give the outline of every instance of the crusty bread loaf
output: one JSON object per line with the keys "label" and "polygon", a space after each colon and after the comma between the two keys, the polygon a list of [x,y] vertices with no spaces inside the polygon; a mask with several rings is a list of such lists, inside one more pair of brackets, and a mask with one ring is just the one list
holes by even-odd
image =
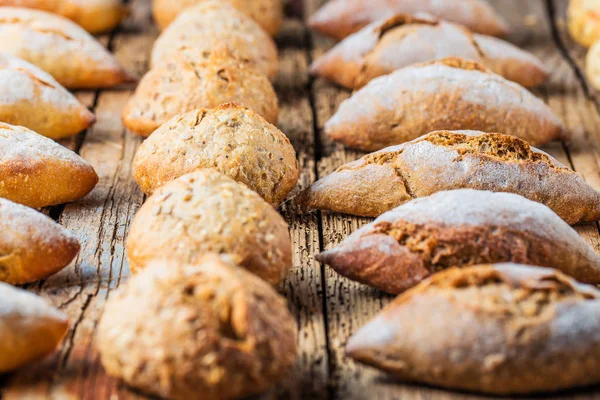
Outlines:
{"label": "crusty bread loaf", "polygon": [[166,261],[156,261],[145,270],[131,278],[126,287],[110,298],[98,327],[96,343],[101,355],[102,363],[109,374],[120,378],[128,384],[147,393],[174,400],[185,400],[200,397],[206,400],[235,399],[262,392],[278,382],[295,361],[297,329],[294,319],[288,310],[284,299],[268,284],[227,260],[211,253],[200,256],[194,265],[183,265]]}
{"label": "crusty bread loaf", "polygon": [[329,265],[342,275],[390,293],[399,293],[413,286],[435,272],[454,266],[468,266],[482,263],[511,262],[543,266],[550,265],[583,282],[600,283],[600,257],[574,230],[547,207],[515,194],[462,189],[437,193],[430,196],[413,200],[382,215],[372,223],[353,233],[338,246],[317,256],[318,260]]}
{"label": "crusty bread loaf", "polygon": [[[255,21],[271,36],[276,36],[280,30],[283,20],[283,4],[282,0],[228,0],[229,3],[239,10],[247,14]],[[153,14],[159,28],[164,29],[186,8],[196,5],[209,0],[153,0]]]}
{"label": "crusty bread loaf", "polygon": [[299,175],[298,165],[295,152],[288,138],[279,130],[250,109],[229,103],[214,109],[201,109],[177,116],[163,125],[148,138],[138,149],[133,164],[133,174],[135,179],[146,194],[150,195],[159,187],[178,177],[195,170],[209,168],[216,169],[233,179],[246,185],[255,191],[271,204],[277,206],[296,185]]}
{"label": "crusty bread loaf", "polygon": [[428,62],[447,57],[459,57],[481,62],[492,70],[508,79],[527,87],[537,86],[547,79],[548,73],[542,62],[529,53],[503,40],[488,36],[474,34],[462,26],[426,17],[417,17],[401,14],[373,23],[345,39],[322,56],[316,59],[311,68],[312,73],[333,81],[347,88],[360,88],[375,78],[416,63]]}
{"label": "crusty bread loaf", "polygon": [[178,114],[203,108],[214,108],[225,103],[234,102],[254,110],[272,124],[276,124],[279,112],[277,96],[269,80],[264,74],[244,63],[234,59],[228,54],[218,50],[207,60],[194,61],[183,55],[174,55],[170,61],[163,63],[149,71],[141,81],[134,94],[123,110],[123,120],[126,127],[136,134],[147,136]]}
{"label": "crusty bread loaf", "polygon": [[275,43],[261,27],[247,15],[235,8],[227,2],[206,0],[196,6],[188,8],[185,13],[180,14],[177,18],[159,37],[154,44],[151,57],[152,66],[155,67],[162,63],[172,60],[175,54],[183,54],[190,60],[197,62],[209,58],[214,49],[223,46],[237,59],[250,64],[270,78],[274,78],[278,69],[277,49]]}
{"label": "crusty bread loaf", "polygon": [[53,141],[23,127],[9,125],[0,122],[0,197],[35,208],[39,208],[74,201],[86,195],[94,188],[98,181],[98,177],[92,166],[78,155]]}
{"label": "crusty bread loaf", "polygon": [[80,247],[78,240],[68,231],[48,217],[28,207],[0,198],[0,281],[12,284],[24,284],[45,278],[59,271],[69,264],[76,256]]}
{"label": "crusty bread loaf", "polygon": [[337,112],[325,125],[325,131],[329,137],[351,147],[367,151],[373,151],[412,140],[427,133],[437,130],[471,129],[487,132],[499,132],[519,137],[536,146],[560,138],[565,131],[562,123],[545,103],[517,84],[506,80],[478,63],[455,58],[449,58],[429,63],[403,68],[388,75],[376,78],[341,104]]}
{"label": "crusty bread loaf", "polygon": [[395,14],[405,14],[428,13],[438,18],[466,26],[475,32],[495,36],[502,36],[508,33],[508,27],[506,23],[486,2],[479,0],[374,0],[367,1],[360,0],[330,0],[309,19],[311,27],[324,34],[341,39],[359,30],[370,23],[393,16]]}
{"label": "crusty bread loaf", "polygon": [[127,251],[133,273],[144,268],[150,261],[164,258],[183,263],[195,263],[204,252],[211,252],[230,255],[235,263],[246,268],[271,284],[281,281],[291,266],[291,241],[286,223],[276,210],[246,186],[214,170],[205,169],[187,174],[159,188],[140,209],[132,224],[127,242]]}
{"label": "crusty bread loaf", "polygon": [[49,74],[28,62],[4,53],[0,53],[0,121],[15,125],[24,126],[50,138],[58,139],[74,135],[91,126],[95,121],[95,116]]}
{"label": "crusty bread loaf", "polygon": [[123,5],[121,0],[18,0],[0,0],[0,6],[10,6],[32,8],[58,14],[73,21],[89,32],[94,34],[108,31],[114,29],[121,21],[126,14],[126,9]]}
{"label": "crusty bread loaf", "polygon": [[[0,282],[0,338],[0,374],[6,373],[51,353],[56,347],[66,333],[68,326],[68,320],[64,314],[50,305],[40,297],[21,289]],[[0,266],[3,266],[1,258],[0,259]]]}
{"label": "crusty bread loaf", "polygon": [[572,38],[584,47],[589,47],[600,38],[600,0],[570,0],[567,12],[567,25]]}
{"label": "crusty bread loaf", "polygon": [[472,131],[436,131],[404,144],[390,147],[367,155],[356,161],[343,165],[331,174],[318,181],[296,198],[299,204],[313,208],[357,215],[375,217],[414,198],[427,196],[440,191],[464,188],[515,193],[548,206],[569,224],[600,219],[600,193],[591,187],[576,173],[545,153],[528,145],[525,141],[510,135]]}
{"label": "crusty bread loaf", "polygon": [[68,88],[92,88],[111,87],[131,80],[131,78],[114,57],[93,37],[75,23],[60,16],[42,11],[22,8],[8,7],[0,7],[0,52],[7,53],[21,58],[32,63],[52,75],[59,83]]}
{"label": "crusty bread loaf", "polygon": [[600,383],[600,293],[594,286],[582,285],[553,269],[511,264],[501,264],[449,270],[440,273],[400,296],[372,320],[354,334],[347,343],[346,352],[354,359],[387,371],[405,381],[425,383],[448,388],[504,395],[554,391]]}

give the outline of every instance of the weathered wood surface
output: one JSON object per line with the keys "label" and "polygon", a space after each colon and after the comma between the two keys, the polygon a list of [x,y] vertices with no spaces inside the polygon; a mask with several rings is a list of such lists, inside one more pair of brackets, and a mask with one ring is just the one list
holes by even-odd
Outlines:
{"label": "weathered wood surface", "polygon": [[[101,178],[98,187],[82,201],[45,211],[79,236],[83,250],[71,266],[51,278],[27,287],[47,298],[69,315],[72,323],[68,336],[57,353],[42,362],[0,379],[0,399],[145,399],[104,374],[93,346],[94,331],[106,299],[130,275],[124,244],[130,222],[144,199],[131,177],[131,161],[141,140],[127,132],[121,124],[120,113],[133,87],[107,91],[78,93],[79,98],[97,113],[98,123],[86,133],[63,142],[92,163]],[[294,246],[294,270],[278,289],[287,298],[299,326],[299,357],[296,367],[279,386],[262,397],[266,399],[478,399],[483,397],[400,383],[375,370],[357,365],[344,356],[343,348],[348,337],[390,301],[391,297],[339,277],[329,268],[316,263],[313,256],[320,250],[333,247],[353,231],[371,220],[326,213],[298,214],[290,201],[280,209],[289,223]],[[600,121],[598,93],[588,88],[583,71],[584,51],[571,41],[565,30],[566,0],[492,0],[492,4],[510,23],[514,33],[508,39],[538,55],[553,73],[550,83],[536,91],[565,122],[574,138],[568,143],[556,143],[544,149],[583,175],[595,188],[600,190]],[[300,15],[291,13],[277,42],[280,49],[280,71],[275,84],[281,107],[279,127],[289,136],[297,152],[301,168],[301,181],[295,193],[344,163],[358,158],[361,154],[329,141],[322,131],[323,124],[350,93],[319,79],[312,80],[306,71],[310,61],[328,49],[334,42],[308,31]],[[157,33],[151,22],[148,0],[130,0],[132,14],[123,27],[102,39],[126,67],[140,76],[146,71],[149,52]],[[600,399],[600,389],[590,389],[537,398],[567,399]],[[596,223],[576,227],[581,235],[600,252],[600,235]],[[304,0],[304,19],[326,0]]]}

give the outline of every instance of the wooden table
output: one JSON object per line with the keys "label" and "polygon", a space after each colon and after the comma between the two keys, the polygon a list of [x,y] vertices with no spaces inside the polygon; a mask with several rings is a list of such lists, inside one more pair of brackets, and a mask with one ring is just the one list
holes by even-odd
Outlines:
{"label": "wooden table", "polygon": [[[97,322],[107,298],[130,275],[124,245],[130,223],[145,198],[131,177],[131,163],[141,139],[124,130],[120,117],[122,108],[132,93],[132,87],[119,90],[78,93],[79,98],[95,111],[99,121],[93,128],[63,144],[77,151],[96,168],[101,181],[94,191],[82,201],[45,210],[81,239],[82,249],[75,262],[59,274],[27,288],[49,299],[70,316],[71,328],[59,352],[41,362],[0,379],[0,399],[146,399],[105,375],[92,343]],[[299,327],[299,347],[298,362],[285,381],[263,398],[300,399],[474,399],[483,397],[398,383],[375,370],[357,365],[344,356],[343,348],[348,337],[390,301],[391,297],[339,277],[330,269],[314,262],[314,253],[334,246],[369,219],[326,213],[297,215],[291,207],[283,205],[281,211],[289,223],[294,246],[294,270],[278,289],[288,300]],[[574,137],[570,143],[556,143],[544,149],[583,175],[591,185],[600,191],[600,97],[586,82],[582,68],[585,52],[571,41],[565,30],[566,0],[494,0],[493,5],[510,23],[514,33],[509,39],[539,56],[552,72],[550,83],[536,91],[564,121]],[[349,93],[320,79],[312,80],[306,72],[310,61],[330,47],[332,42],[309,31],[300,17],[291,10],[283,31],[277,40],[280,51],[280,71],[275,84],[281,107],[279,128],[289,136],[297,152],[302,172],[298,191],[342,164],[361,156],[328,140],[322,133],[322,126]],[[158,33],[151,22],[149,0],[131,0],[132,14],[122,27],[111,35],[101,38],[128,69],[140,76],[146,71],[151,46]],[[600,399],[600,387],[538,398],[567,399]],[[586,224],[575,228],[599,252],[600,237],[598,224]],[[325,0],[306,0],[304,14],[309,16]]]}

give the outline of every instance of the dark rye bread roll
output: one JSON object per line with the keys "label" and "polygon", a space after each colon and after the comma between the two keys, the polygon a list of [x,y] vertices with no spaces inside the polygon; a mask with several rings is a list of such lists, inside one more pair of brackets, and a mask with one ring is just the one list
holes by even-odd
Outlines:
{"label": "dark rye bread roll", "polygon": [[373,23],[345,39],[322,56],[316,59],[311,66],[311,73],[325,78],[349,89],[360,88],[376,77],[388,74],[396,70],[413,64],[433,61],[447,57],[458,57],[478,61],[505,78],[527,87],[539,86],[547,79],[548,73],[541,61],[531,54],[503,40],[488,36],[474,34],[465,27],[425,16],[418,17],[400,14],[391,18]]}
{"label": "dark rye bread roll", "polygon": [[359,30],[370,23],[399,14],[406,14],[427,13],[441,19],[463,25],[475,32],[493,36],[502,36],[507,34],[509,30],[505,21],[494,11],[492,7],[482,0],[379,0],[330,0],[310,18],[309,24],[312,28],[324,34],[341,39]]}
{"label": "dark rye bread roll", "polygon": [[505,79],[478,63],[457,58],[448,58],[428,63],[404,68],[373,80],[342,103],[337,111],[325,125],[325,132],[331,139],[339,141],[349,147],[367,151],[373,151],[412,140],[431,131],[466,129],[488,132],[500,132],[521,138],[536,146],[561,138],[564,131],[563,125],[546,104],[521,86]]}
{"label": "dark rye bread roll", "polygon": [[509,135],[471,131],[436,131],[404,144],[390,147],[367,155],[356,161],[343,165],[334,172],[313,184],[295,199],[301,206],[362,216],[375,217],[414,198],[427,196],[440,191],[464,188],[515,193],[548,206],[569,224],[600,219],[600,193],[587,184],[579,175],[544,152],[531,146],[521,139]]}
{"label": "dark rye bread roll", "polygon": [[459,267],[485,263],[512,262],[543,266],[550,265],[585,283],[600,283],[600,257],[574,230],[547,207],[515,194],[462,189],[437,193],[430,196],[413,200],[384,214],[371,223],[354,232],[339,245],[318,255],[317,260],[329,265],[341,275],[389,293],[399,293],[415,285],[433,273],[454,266]]}
{"label": "dark rye bread roll", "polygon": [[404,381],[424,383],[447,388],[487,393],[499,395],[554,391],[600,383],[600,293],[595,287],[581,284],[553,269],[511,264],[498,264],[443,271],[400,296],[350,338],[345,351],[349,356],[361,362],[387,371]]}

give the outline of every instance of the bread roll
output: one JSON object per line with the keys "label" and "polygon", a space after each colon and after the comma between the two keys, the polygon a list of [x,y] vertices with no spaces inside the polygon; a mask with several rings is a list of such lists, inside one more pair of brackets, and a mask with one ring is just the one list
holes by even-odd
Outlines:
{"label": "bread roll", "polygon": [[95,115],[82,104],[50,75],[26,61],[0,52],[0,121],[15,125],[24,126],[53,139],[59,139],[74,135],[90,127],[95,121]]}
{"label": "bread roll", "polygon": [[591,283],[600,283],[600,257],[574,230],[547,207],[515,194],[462,189],[442,192],[408,202],[382,215],[372,223],[356,231],[338,246],[317,256],[318,260],[329,265],[341,275],[390,293],[399,293],[415,285],[433,273],[454,266],[461,267],[484,263],[511,262],[543,266],[550,265],[582,282]]}
{"label": "bread roll", "polygon": [[[228,0],[230,4],[240,11],[246,13],[264,29],[270,36],[276,36],[280,30],[283,20],[283,7],[282,0]],[[152,0],[153,12],[154,18],[160,28],[165,29],[184,9],[201,3],[208,0]]]}
{"label": "bread roll", "polygon": [[0,52],[7,53],[28,61],[49,73],[61,84],[66,87],[72,89],[112,87],[132,80],[130,75],[123,69],[115,58],[93,37],[80,27],[71,21],[60,16],[42,11],[22,8],[8,7],[0,7]]}
{"label": "bread roll", "polygon": [[396,14],[405,14],[428,13],[437,18],[463,25],[475,32],[495,36],[505,36],[508,32],[508,27],[506,23],[486,2],[479,0],[374,0],[367,1],[360,0],[330,0],[310,18],[310,26],[320,32],[338,39],[342,39],[373,22],[390,17]]}
{"label": "bread roll", "polygon": [[64,314],[50,305],[43,299],[31,293],[0,282],[0,334],[0,374],[6,373],[51,353],[59,343],[67,331],[68,321]]}
{"label": "bread roll", "polygon": [[278,70],[277,48],[272,39],[263,31],[261,27],[247,15],[225,2],[218,0],[206,0],[195,6],[187,9],[159,36],[154,45],[151,56],[152,66],[156,68],[160,64],[172,60],[176,54],[184,54],[188,59],[199,63],[208,58],[216,48],[225,47],[235,58],[251,65],[269,77],[274,78]]}
{"label": "bread roll", "polygon": [[600,40],[590,47],[586,57],[586,74],[588,79],[593,87],[600,90]]}
{"label": "bread roll", "polygon": [[471,131],[436,131],[409,142],[366,155],[359,160],[343,165],[334,172],[315,183],[297,198],[298,203],[308,207],[364,216],[375,217],[417,197],[424,197],[440,191],[464,188],[515,193],[548,206],[569,224],[600,219],[600,193],[591,187],[576,173],[545,153],[528,145],[525,141],[509,135]]}
{"label": "bread roll", "polygon": [[123,111],[123,120],[126,127],[136,134],[147,136],[178,114],[203,108],[214,108],[224,103],[234,102],[252,109],[271,123],[276,125],[279,113],[277,96],[269,80],[265,75],[244,63],[233,59],[229,54],[216,51],[208,60],[193,61],[184,55],[175,55],[171,60],[152,69],[144,76],[134,94]]}
{"label": "bread roll", "polygon": [[58,14],[73,21],[89,32],[95,34],[105,32],[114,29],[121,21],[126,14],[126,9],[122,4],[121,0],[19,0],[0,0],[0,6],[12,6],[38,9],[49,12]]}
{"label": "bread roll", "polygon": [[78,155],[53,141],[38,134],[26,128],[0,123],[0,196],[29,207],[38,208],[74,201],[86,195],[94,188],[98,181],[98,177],[92,166]]}
{"label": "bread roll", "polygon": [[521,138],[536,146],[561,138],[565,130],[562,123],[544,103],[522,87],[493,73],[479,63],[453,58],[449,58],[430,63],[404,68],[372,81],[341,104],[337,112],[325,125],[325,132],[332,139],[342,142],[347,146],[366,151],[372,151],[403,143],[435,130],[467,129],[488,132],[500,132]]}
{"label": "bread roll", "polygon": [[43,214],[25,206],[0,198],[0,281],[12,284],[23,284],[45,278],[59,271],[69,264],[77,254],[80,248],[78,240],[68,231]]}
{"label": "bread roll", "polygon": [[474,34],[462,26],[425,17],[417,17],[399,14],[386,20],[373,23],[347,38],[312,63],[311,72],[333,81],[347,88],[360,88],[376,77],[388,74],[398,69],[417,63],[429,62],[446,57],[459,57],[481,62],[495,72],[526,87],[532,87],[541,84],[547,79],[548,73],[542,62],[529,53],[507,42],[493,37]]}
{"label": "bread roll", "polygon": [[567,12],[567,23],[570,34],[574,40],[583,46],[589,47],[600,38],[600,0],[570,0]]}
{"label": "bread roll", "polygon": [[291,241],[286,223],[276,210],[249,188],[214,170],[206,169],[187,174],[163,186],[154,193],[140,209],[132,224],[127,242],[127,251],[132,271],[137,272],[154,259],[168,259],[182,263],[195,263],[204,252],[212,252],[230,255],[235,263],[251,271],[271,284],[281,281],[291,266]]}
{"label": "bread roll", "polygon": [[289,140],[282,132],[251,110],[229,103],[214,109],[201,109],[177,116],[163,125],[148,138],[138,149],[133,164],[133,174],[135,179],[146,194],[150,195],[159,187],[180,176],[198,169],[214,168],[233,179],[246,185],[255,191],[271,204],[277,206],[297,184],[299,173],[295,152]]}
{"label": "bread roll", "polygon": [[346,352],[354,359],[387,371],[404,381],[424,383],[447,388],[501,395],[555,391],[600,383],[600,292],[593,286],[583,285],[552,269],[511,264],[501,264],[443,271],[400,296],[371,321],[355,333],[347,343]]}

